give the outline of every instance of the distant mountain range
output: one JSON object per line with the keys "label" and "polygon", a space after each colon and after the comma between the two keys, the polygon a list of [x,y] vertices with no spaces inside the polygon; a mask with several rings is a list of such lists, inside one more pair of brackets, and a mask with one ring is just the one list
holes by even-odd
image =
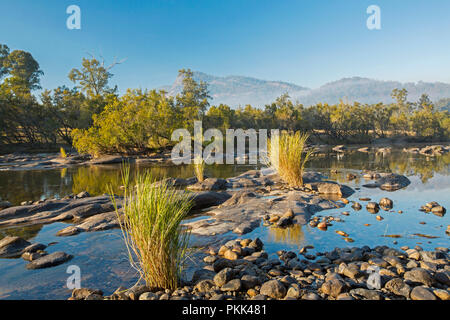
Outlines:
{"label": "distant mountain range", "polygon": [[[281,95],[287,92],[293,100],[308,106],[321,102],[331,104],[338,103],[341,99],[348,102],[373,103],[383,102],[388,103],[392,102],[391,93],[394,88],[407,88],[409,101],[417,101],[423,92],[428,94],[433,102],[450,97],[450,84],[439,82],[431,82],[403,83],[395,81],[383,81],[359,77],[346,78],[325,84],[318,88],[312,89],[287,82],[262,80],[243,76],[231,76],[221,77],[209,75],[201,72],[194,72],[194,80],[207,82],[210,94],[212,98],[211,105],[226,104],[234,108],[249,104],[255,107],[261,107],[272,102]],[[161,87],[173,96],[180,92],[182,88],[182,80],[179,75],[172,85]]]}

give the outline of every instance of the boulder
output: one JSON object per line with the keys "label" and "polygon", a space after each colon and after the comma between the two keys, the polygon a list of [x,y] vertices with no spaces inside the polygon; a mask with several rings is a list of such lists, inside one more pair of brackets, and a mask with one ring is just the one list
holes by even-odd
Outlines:
{"label": "boulder", "polygon": [[402,279],[398,278],[395,278],[390,280],[385,284],[385,288],[396,295],[401,296],[403,296],[408,299],[411,291],[411,287],[405,283]]}
{"label": "boulder", "polygon": [[88,297],[95,294],[96,295],[102,296],[103,294],[104,293],[100,290],[98,290],[87,288],[80,288],[78,289],[74,289],[72,292],[72,298],[76,300],[84,300]]}
{"label": "boulder", "polygon": [[26,266],[27,269],[39,269],[46,268],[62,264],[70,260],[73,256],[65,253],[63,252],[54,252],[56,253],[49,254],[39,258],[33,261]]}
{"label": "boulder", "polygon": [[429,290],[425,287],[423,286],[419,286],[413,288],[410,295],[412,300],[437,300],[436,296]]}
{"label": "boulder", "polygon": [[219,287],[223,286],[226,283],[233,279],[234,273],[233,269],[227,267],[221,270],[215,275],[213,279],[216,286],[217,285]]}
{"label": "boulder", "polygon": [[276,299],[283,299],[285,296],[287,291],[285,287],[280,281],[276,280],[271,280],[266,282],[262,285],[260,290],[260,294]]}
{"label": "boulder", "polygon": [[421,283],[428,286],[432,286],[435,282],[433,278],[430,273],[426,270],[422,268],[414,268],[410,271],[405,272],[404,277],[405,280],[409,280],[415,283]]}
{"label": "boulder", "polygon": [[340,294],[348,291],[349,288],[347,284],[343,281],[336,279],[332,279],[330,280],[325,282],[321,287],[321,291],[325,294],[333,297],[337,297]]}
{"label": "boulder", "polygon": [[336,195],[340,197],[347,197],[354,193],[354,190],[349,187],[341,185],[335,182],[329,181],[323,181],[319,182],[305,183],[305,187],[314,191],[316,191],[322,194]]}
{"label": "boulder", "polygon": [[228,282],[221,287],[221,290],[226,292],[235,291],[240,291],[242,287],[242,284],[240,279],[233,279]]}
{"label": "boulder", "polygon": [[206,192],[196,192],[193,196],[193,200],[194,204],[193,208],[194,210],[207,208],[212,206],[216,206],[221,204],[231,198],[231,195],[225,192],[218,192],[208,191]]}
{"label": "boulder", "polygon": [[384,197],[386,198],[382,198],[379,202],[379,205],[384,208],[389,209],[393,208],[393,201],[391,199]]}
{"label": "boulder", "polygon": [[362,187],[375,188],[377,187],[383,190],[390,191],[395,191],[404,188],[410,184],[410,180],[406,177],[405,176],[393,173],[382,173],[384,174],[380,174],[380,178],[377,179],[374,183],[362,185],[364,186]]}
{"label": "boulder", "polygon": [[23,253],[25,248],[27,248],[30,244],[31,243],[19,237],[15,236],[8,236],[0,240],[0,258],[7,258],[19,256]]}
{"label": "boulder", "polygon": [[204,180],[205,181],[194,183],[196,184],[190,185],[186,189],[193,191],[214,191],[227,189],[226,188],[227,181],[225,179],[217,178],[208,178]]}

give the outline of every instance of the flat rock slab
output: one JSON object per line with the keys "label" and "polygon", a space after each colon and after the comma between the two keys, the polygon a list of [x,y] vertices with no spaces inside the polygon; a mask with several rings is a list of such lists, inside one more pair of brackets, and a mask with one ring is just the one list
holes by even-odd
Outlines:
{"label": "flat rock slab", "polygon": [[313,213],[322,210],[343,207],[342,203],[332,201],[300,191],[290,191],[282,195],[271,198],[255,193],[247,191],[238,191],[228,200],[218,207],[206,213],[212,217],[210,218],[184,224],[191,228],[191,232],[196,235],[209,236],[226,233],[232,231],[238,234],[244,234],[250,232],[260,225],[262,217],[269,214],[283,214],[290,208],[294,215],[293,222],[300,224],[306,224]]}
{"label": "flat rock slab", "polygon": [[[266,169],[262,170],[250,170],[238,176],[226,179],[226,185],[227,189],[246,188],[252,188],[270,186],[278,185],[282,185],[283,183],[282,179],[270,169]],[[305,183],[310,182],[315,182],[320,181],[323,177],[320,173],[316,172],[308,171],[303,174],[303,179]],[[269,174],[263,174],[266,170]]]}
{"label": "flat rock slab", "polygon": [[97,197],[90,197],[79,199],[55,200],[50,200],[34,205],[30,205],[11,207],[0,211],[0,227],[19,225],[25,225],[44,224],[73,219],[78,220],[102,213],[112,211],[114,209],[109,196],[99,196]]}
{"label": "flat rock slab", "polygon": [[57,236],[70,236],[78,234],[82,232],[88,232],[108,230],[114,228],[116,228],[120,226],[117,213],[114,211],[108,212],[95,215],[85,219],[81,224],[69,226],[57,232]]}
{"label": "flat rock slab", "polygon": [[33,261],[26,266],[27,269],[39,269],[46,268],[62,264],[68,261],[73,258],[73,256],[60,251],[61,252],[57,252],[50,254],[46,255]]}

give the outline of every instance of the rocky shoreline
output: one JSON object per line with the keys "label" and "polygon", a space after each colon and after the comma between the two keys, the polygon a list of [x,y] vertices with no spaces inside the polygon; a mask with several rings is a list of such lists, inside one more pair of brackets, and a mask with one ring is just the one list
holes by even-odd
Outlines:
{"label": "rocky shoreline", "polygon": [[[163,165],[173,165],[171,159],[171,151],[160,152],[147,155],[137,156],[105,155],[98,158],[94,158],[88,155],[83,155],[75,154],[62,158],[59,153],[44,153],[28,154],[16,153],[0,155],[0,171],[33,170],[38,170],[61,169],[76,166],[82,166],[93,165],[98,166],[116,164],[120,164],[126,162],[142,165],[154,164]],[[317,154],[332,152],[339,154],[350,152],[355,152],[385,154],[392,152],[392,146],[385,146],[371,145],[365,146],[339,145],[335,146],[325,145],[314,145]],[[450,145],[446,144],[433,144],[431,145],[410,143],[408,147],[403,147],[402,151],[407,153],[420,154],[429,157],[440,156],[446,154],[450,151]]]}
{"label": "rocky shoreline", "polygon": [[74,289],[69,300],[256,300],[438,300],[450,300],[450,269],[448,248],[437,248],[433,251],[426,251],[419,247],[411,248],[403,247],[399,250],[385,246],[336,249],[330,252],[309,253],[311,246],[304,247],[298,252],[278,250],[277,257],[271,257],[263,250],[264,245],[260,239],[238,239],[229,241],[218,249],[210,248],[204,259],[206,266],[195,271],[191,281],[182,283],[177,290],[163,290],[159,288],[149,288],[144,285],[137,285],[129,289],[119,288],[111,296],[103,296],[102,291],[85,288]]}

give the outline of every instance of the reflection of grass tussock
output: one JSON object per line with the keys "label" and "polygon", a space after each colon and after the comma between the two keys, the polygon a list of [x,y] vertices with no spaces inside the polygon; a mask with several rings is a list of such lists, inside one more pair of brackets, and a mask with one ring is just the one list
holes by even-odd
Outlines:
{"label": "reflection of grass tussock", "polygon": [[301,225],[297,224],[293,225],[293,226],[286,228],[270,227],[269,229],[269,233],[272,238],[272,241],[279,243],[290,244],[301,244],[304,240],[304,234],[302,230]]}
{"label": "reflection of grass tussock", "polygon": [[205,161],[201,157],[197,157],[199,158],[196,158],[193,165],[194,167],[194,172],[196,177],[199,182],[203,182],[204,180]]}

